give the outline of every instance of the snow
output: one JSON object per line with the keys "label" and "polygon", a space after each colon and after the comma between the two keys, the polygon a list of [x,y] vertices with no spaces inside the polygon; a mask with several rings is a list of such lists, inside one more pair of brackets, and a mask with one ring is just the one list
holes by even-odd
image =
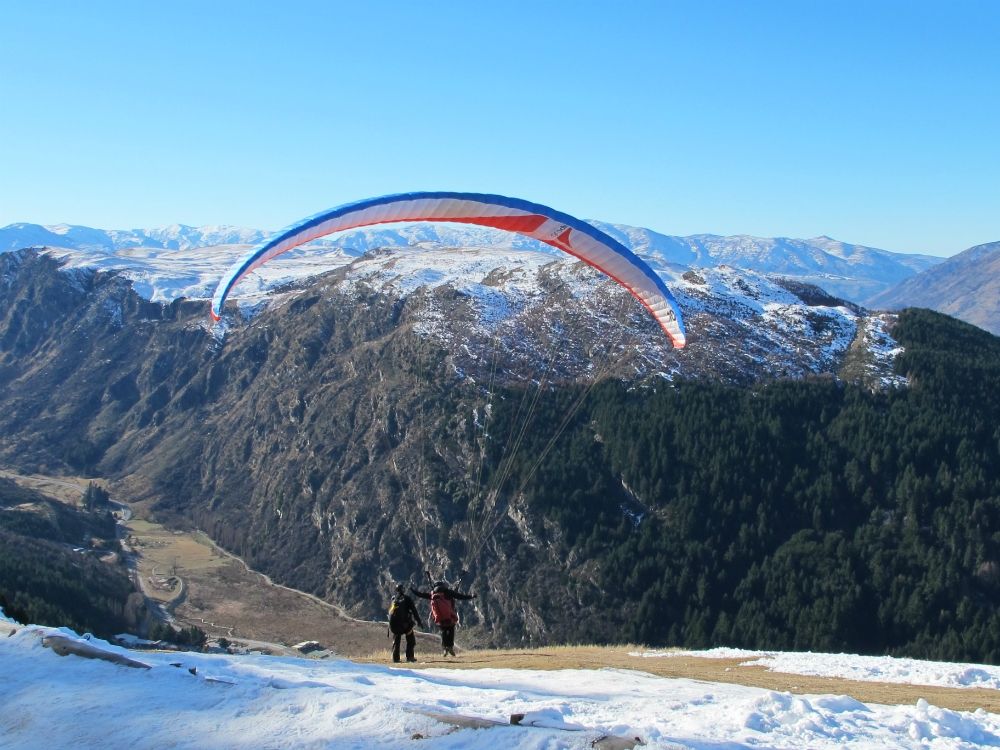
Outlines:
{"label": "snow", "polygon": [[352,284],[365,283],[375,288],[393,292],[400,296],[410,295],[421,287],[431,289],[449,285],[486,306],[499,296],[495,288],[502,284],[508,298],[531,297],[542,293],[537,281],[539,270],[557,261],[551,254],[532,250],[514,250],[498,251],[494,249],[470,247],[447,249],[429,247],[417,247],[404,250],[386,251],[354,261],[350,280]]}
{"label": "snow", "polygon": [[[5,666],[0,686],[0,748],[74,747],[80,750],[122,748],[410,748],[419,734],[422,747],[494,750],[498,748],[588,748],[600,735],[639,736],[652,748],[735,749],[742,748],[920,748],[957,750],[1000,746],[1000,716],[985,711],[961,712],[937,707],[920,698],[910,705],[866,704],[845,695],[798,695],[736,685],[656,677],[637,671],[613,669],[544,671],[496,669],[413,669],[355,663],[347,660],[174,652],[131,651],[69,630],[16,625],[0,615],[0,631],[17,631],[0,639],[0,662]],[[930,673],[955,686],[971,678],[970,665],[948,665],[882,658],[837,655],[734,652],[814,674],[845,677],[865,672],[873,679],[907,681]],[[102,660],[58,655],[42,644],[46,636],[57,636],[146,664],[150,669],[131,668]],[[443,714],[475,716],[500,722],[486,729],[456,728],[433,717]],[[669,656],[659,651],[635,655],[638,670],[644,659]],[[508,726],[510,714],[526,714],[523,727]],[[993,675],[993,668],[975,667]]]}
{"label": "snow", "polygon": [[[881,314],[864,319],[860,338],[862,347],[870,353],[872,360],[867,366],[868,374],[892,372],[893,361],[904,351],[891,336],[887,329],[890,320],[894,318],[892,314]],[[906,377],[898,375],[889,375],[880,377],[882,388],[886,389],[905,386],[908,382]]]}
{"label": "snow", "polygon": [[656,651],[635,653],[639,658],[669,658],[681,656],[697,656],[705,658],[743,659],[742,666],[764,666],[770,671],[809,676],[832,677],[853,680],[958,688],[980,688],[1000,690],[1000,667],[983,665],[929,661],[895,657],[842,654],[767,652],[725,648],[717,648],[704,651]]}
{"label": "snow", "polygon": [[[114,250],[53,247],[46,252],[63,261],[65,269],[94,269],[118,271],[132,281],[136,293],[150,301],[167,303],[182,297],[193,299],[210,299],[224,271],[247,251],[248,244],[221,244],[194,248],[168,249],[153,247],[136,247]],[[277,261],[265,265],[249,276],[239,287],[239,293],[232,295],[234,299],[259,301],[275,288],[332,270],[350,262],[354,257],[340,249],[308,245],[289,253]]]}
{"label": "snow", "polygon": [[886,682],[960,688],[977,688],[1000,689],[1000,667],[915,660],[904,658],[880,657],[845,654],[802,654],[777,653],[763,655],[747,663],[764,666],[773,671],[809,675],[824,675],[833,674],[850,680]]}

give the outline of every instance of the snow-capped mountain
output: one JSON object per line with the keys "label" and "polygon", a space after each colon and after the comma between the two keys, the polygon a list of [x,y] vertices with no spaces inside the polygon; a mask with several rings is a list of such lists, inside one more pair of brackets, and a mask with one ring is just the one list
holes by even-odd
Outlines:
{"label": "snow-capped mountain", "polygon": [[0,252],[32,246],[58,247],[95,253],[112,253],[139,247],[175,250],[188,250],[196,248],[232,244],[255,244],[267,237],[269,233],[258,230],[224,226],[212,226],[192,227],[178,224],[156,229],[105,230],[76,225],[61,224],[44,226],[30,223],[14,223],[0,229]]}
{"label": "snow-capped mountain", "polygon": [[[0,459],[33,467],[64,462],[77,473],[113,475],[147,493],[165,491],[200,527],[212,529],[234,548],[252,550],[268,574],[329,597],[371,617],[372,601],[364,581],[387,580],[402,543],[443,570],[457,570],[464,555],[415,533],[417,517],[477,542],[473,553],[484,581],[528,580],[516,590],[496,587],[489,612],[526,612],[521,592],[535,585],[557,597],[572,549],[541,538],[513,480],[501,504],[479,490],[477,465],[485,447],[510,445],[513,453],[546,455],[542,435],[560,432],[557,403],[575,393],[595,393],[591,386],[665,395],[743,393],[790,387],[856,383],[871,391],[908,387],[898,364],[908,318],[870,313],[810,285],[734,267],[660,269],[684,316],[689,343],[676,350],[645,310],[619,286],[576,259],[531,249],[425,244],[365,252],[331,247],[278,259],[242,284],[219,324],[212,324],[206,295],[241,246],[227,245],[208,250],[135,249],[102,255],[112,273],[94,272],[96,254],[76,249],[0,253]],[[608,626],[606,616],[593,607],[585,624],[575,595],[548,614],[476,620],[497,644],[525,636],[551,643]],[[647,498],[624,485],[613,505],[631,518],[651,507]],[[458,496],[486,499],[464,518],[454,514]],[[534,393],[522,428],[515,431],[520,395]],[[338,552],[325,559],[315,556],[314,531]],[[433,493],[423,492],[421,466],[434,466]],[[509,463],[495,459],[497,486],[504,484]],[[593,446],[602,435],[582,436],[580,445]],[[176,299],[185,286],[201,299]],[[411,502],[400,515],[400,492]],[[538,442],[521,450],[522,435]]]}
{"label": "snow-capped mountain", "polygon": [[[277,288],[261,277],[225,308],[221,324],[212,324],[207,299],[156,303],[137,295],[143,285],[126,275],[63,266],[49,253],[27,250],[0,254],[0,459],[32,467],[72,460],[75,472],[112,474],[140,488],[169,488],[170,497],[191,498],[197,524],[218,531],[235,548],[260,550],[269,572],[310,591],[336,581],[328,596],[368,615],[372,599],[353,582],[380,580],[403,544],[444,569],[458,570],[458,558],[438,543],[385,529],[383,518],[416,530],[416,516],[477,540],[484,580],[550,580],[571,554],[537,538],[535,517],[515,506],[487,504],[464,520],[452,515],[452,490],[421,494],[412,482],[429,459],[437,472],[427,487],[448,487],[450,477],[465,477],[455,487],[472,494],[484,437],[477,427],[498,418],[484,445],[507,445],[524,393],[554,405],[527,411],[518,437],[559,434],[557,399],[631,383],[644,393],[715,393],[718,385],[767,387],[777,381],[849,382],[877,391],[907,383],[894,366],[902,346],[893,334],[894,317],[872,314],[809,287],[730,267],[669,272],[666,279],[686,319],[688,344],[675,350],[652,318],[626,291],[583,263],[530,250],[421,247],[376,250],[348,260],[333,270]],[[581,610],[567,605],[525,620],[478,620],[497,643],[525,636],[552,642],[608,623],[593,609],[594,624],[581,625]],[[309,550],[314,518],[339,552],[325,564]],[[520,588],[494,592],[497,612],[523,612]],[[646,501],[626,488],[620,500],[630,514],[646,513]],[[317,516],[303,509],[321,491],[337,505]],[[508,514],[520,543],[491,532]],[[165,287],[156,265],[147,268],[146,290]],[[286,492],[296,497],[296,510],[274,506]],[[281,532],[263,528],[269,518],[282,521]],[[414,503],[399,515],[400,492]]]}
{"label": "snow-capped mountain", "polygon": [[[681,237],[666,235],[648,229],[595,221],[594,225],[623,242],[661,273],[670,268],[704,268],[727,265],[817,285],[839,298],[862,304],[912,275],[942,262],[934,256],[901,254],[826,238],[802,239],[704,235]],[[192,227],[176,225],[160,229],[103,230],[67,225],[12,224],[0,230],[0,252],[31,246],[59,247],[86,254],[89,263],[113,268],[117,257],[125,268],[133,265],[140,247],[145,261],[193,263],[197,266],[234,260],[245,247],[262,241],[269,234],[260,230],[221,226]],[[314,242],[309,249],[342,250],[342,257],[355,257],[374,248],[413,245],[510,249],[527,249],[558,255],[557,251],[536,241],[492,229],[467,225],[421,224],[368,227]],[[199,251],[193,255],[169,256],[149,250]],[[194,286],[182,284],[184,294],[196,297]],[[78,255],[72,262],[83,262]]]}
{"label": "snow-capped mountain", "polygon": [[940,258],[924,255],[908,255],[855,244],[844,243],[825,236],[810,239],[764,238],[741,235],[727,237],[707,234],[679,237],[664,235],[649,230],[594,222],[597,226],[618,239],[644,257],[664,263],[675,263],[695,267],[709,267],[726,265],[789,278],[819,286],[835,296],[865,305],[872,295],[916,273],[927,269],[941,262]]}

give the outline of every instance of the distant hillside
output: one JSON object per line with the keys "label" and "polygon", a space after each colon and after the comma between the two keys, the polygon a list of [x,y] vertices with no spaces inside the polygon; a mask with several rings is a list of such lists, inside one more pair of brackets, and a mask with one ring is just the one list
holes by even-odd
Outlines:
{"label": "distant hillside", "polygon": [[867,246],[842,242],[825,236],[807,239],[798,239],[782,237],[766,238],[743,235],[723,236],[704,234],[682,237],[668,236],[646,229],[593,222],[601,229],[614,236],[658,268],[663,264],[677,264],[693,267],[714,267],[724,265],[752,270],[772,276],[779,276],[818,286],[837,297],[864,305],[868,298],[921,271],[931,268],[941,262],[941,258],[925,255],[892,252]]}
{"label": "distant hillside", "polygon": [[[667,235],[645,228],[591,221],[593,225],[615,237],[649,263],[665,280],[678,269],[732,267],[819,286],[836,297],[860,304],[915,274],[941,263],[941,257],[893,252],[823,237],[804,239],[701,234],[684,237]],[[178,279],[173,288],[187,298],[209,297],[219,276],[246,248],[267,238],[267,231],[225,226],[194,227],[178,225],[157,229],[103,230],[80,226],[19,223],[0,228],[0,252],[39,246],[68,249],[71,264],[78,266],[127,269],[141,295],[164,303],[176,298],[162,293],[162,283],[143,286],[145,276],[152,275],[161,281],[165,273]],[[314,275],[343,264],[368,251],[391,247],[506,249],[535,250],[559,258],[557,251],[534,240],[482,226],[425,223],[372,226],[321,238],[285,257],[302,256],[295,276]],[[272,265],[253,276],[271,275],[270,283],[280,285],[293,280]]]}
{"label": "distant hillside", "polygon": [[115,554],[115,521],[104,507],[87,510],[66,505],[38,492],[20,487],[9,479],[0,476],[0,606],[6,612],[33,623],[69,627],[105,636],[135,628],[145,616],[141,595],[134,592],[128,573],[119,556]]}
{"label": "distant hillside", "polygon": [[925,307],[953,316],[996,334],[1000,334],[1000,241],[973,247],[949,259],[943,263],[909,278],[871,300],[870,305],[881,309],[900,309],[906,307]]}
{"label": "distant hillside", "polygon": [[224,226],[212,226],[192,227],[178,224],[156,229],[105,230],[76,225],[59,224],[45,226],[23,222],[0,227],[0,253],[30,246],[46,246],[97,252],[105,252],[139,247],[175,250],[187,250],[199,247],[229,244],[256,244],[269,234],[258,230]]}

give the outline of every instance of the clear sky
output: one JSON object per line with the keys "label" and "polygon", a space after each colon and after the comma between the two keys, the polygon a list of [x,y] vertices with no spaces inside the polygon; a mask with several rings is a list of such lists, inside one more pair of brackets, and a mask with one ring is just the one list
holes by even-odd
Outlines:
{"label": "clear sky", "polygon": [[704,233],[804,237],[822,235],[897,251],[950,255],[976,244],[1000,239],[1000,2],[858,0],[720,1],[407,2],[57,2],[0,1],[0,226],[13,222],[72,223],[107,228],[224,224],[276,229],[328,207],[379,194],[417,190],[467,190],[520,196],[584,218],[643,226],[668,234]]}

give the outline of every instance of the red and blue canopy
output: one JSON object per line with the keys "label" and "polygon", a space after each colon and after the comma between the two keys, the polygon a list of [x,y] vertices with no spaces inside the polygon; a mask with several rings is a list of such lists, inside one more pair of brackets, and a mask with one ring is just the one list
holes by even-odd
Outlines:
{"label": "red and blue canopy", "polygon": [[590,224],[545,206],[514,198],[495,195],[453,192],[415,192],[378,197],[343,205],[308,218],[283,230],[264,243],[255,247],[233,265],[220,282],[213,298],[211,313],[214,319],[219,320],[227,296],[243,277],[271,259],[289,250],[329,234],[372,225],[397,222],[458,222],[501,229],[538,240],[579,258],[620,284],[642,303],[678,348],[685,346],[686,339],[679,307],[660,277],[643,261],[621,243]]}

